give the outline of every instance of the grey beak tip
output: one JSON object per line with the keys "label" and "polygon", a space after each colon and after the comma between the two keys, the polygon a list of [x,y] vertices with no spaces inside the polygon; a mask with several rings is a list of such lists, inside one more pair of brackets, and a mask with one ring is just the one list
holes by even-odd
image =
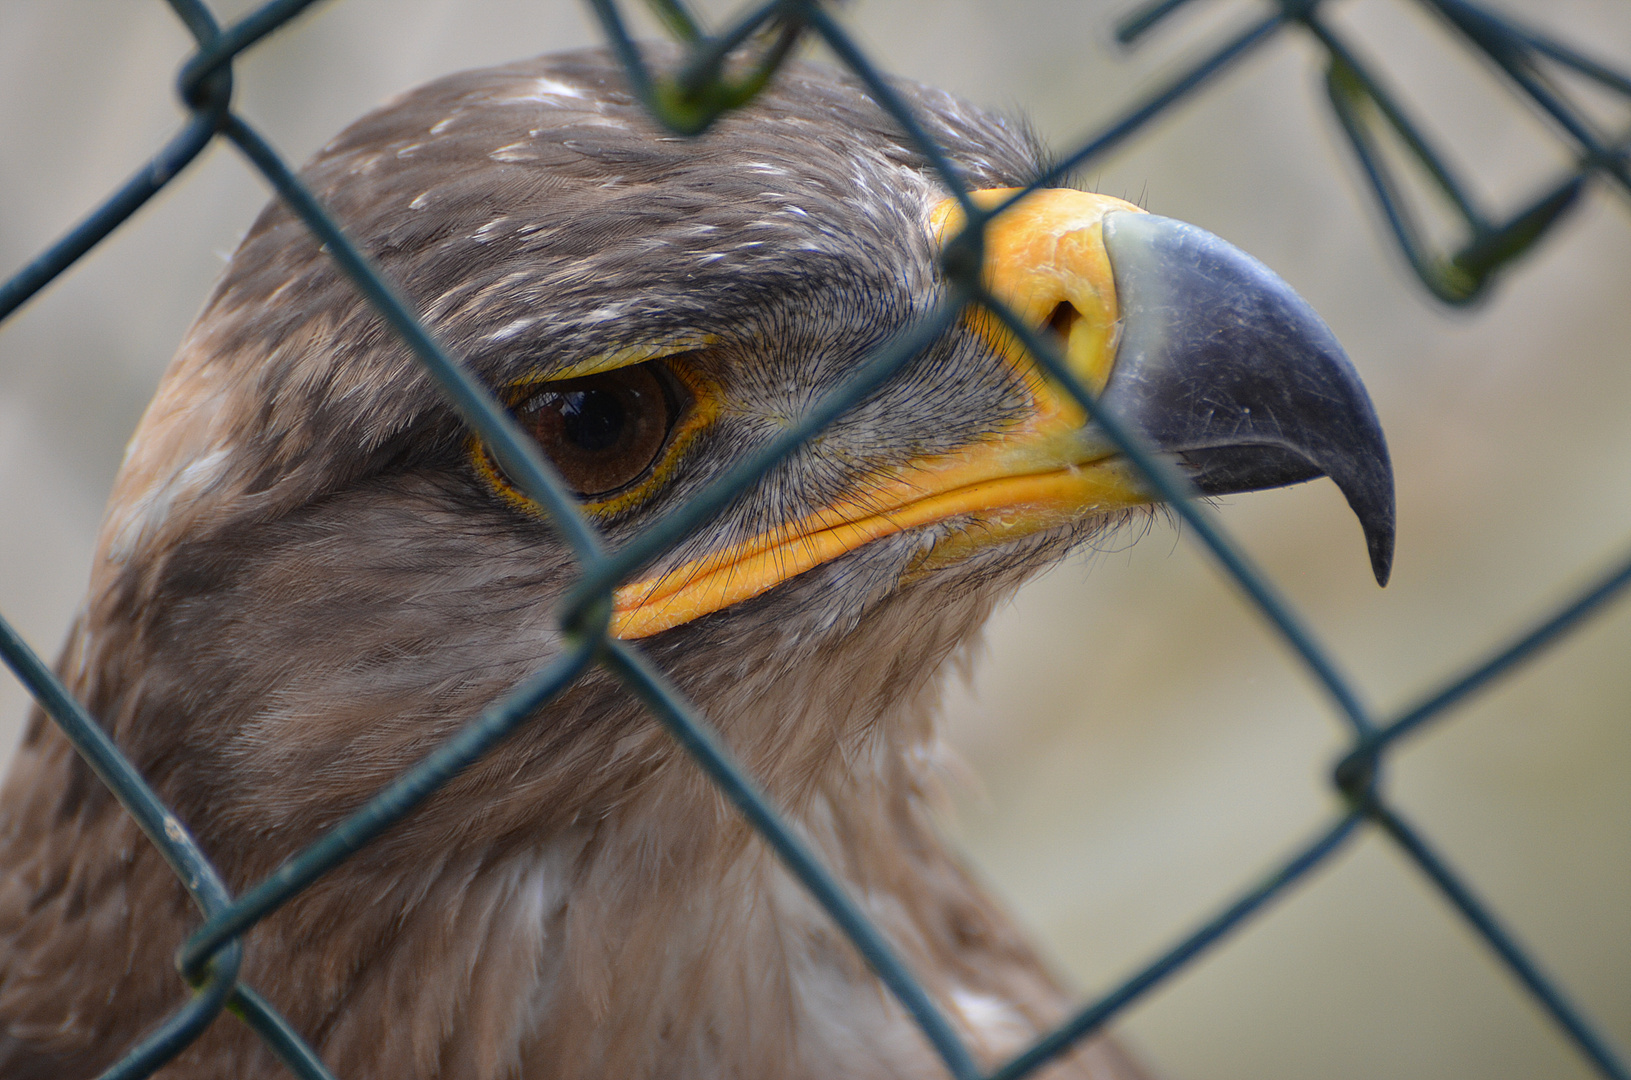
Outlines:
{"label": "grey beak tip", "polygon": [[1206,495],[1253,490],[1329,476],[1344,494],[1362,525],[1375,578],[1384,585],[1390,574],[1394,543],[1394,483],[1386,442],[1366,390],[1334,335],[1309,305],[1263,263],[1197,226],[1148,214],[1114,210],[1103,218],[1104,245],[1111,261],[1122,320],[1122,337],[1103,402],[1138,427],[1157,448],[1176,454],[1192,472],[1197,488]]}
{"label": "grey beak tip", "polygon": [[1373,544],[1370,551],[1373,571],[1378,585],[1384,588],[1388,583],[1391,574],[1392,554],[1391,533],[1388,542],[1384,544]]}
{"label": "grey beak tip", "polygon": [[1362,512],[1358,511],[1365,534],[1372,568],[1378,586],[1385,587],[1390,579],[1395,545],[1395,524],[1390,490],[1385,513],[1379,511],[1369,518]]}

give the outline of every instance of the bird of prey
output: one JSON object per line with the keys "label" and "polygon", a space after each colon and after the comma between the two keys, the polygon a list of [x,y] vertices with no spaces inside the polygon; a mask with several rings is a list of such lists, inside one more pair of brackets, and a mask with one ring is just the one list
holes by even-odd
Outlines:
{"label": "bird of prey", "polygon": [[[90,587],[57,669],[238,890],[256,882],[564,648],[556,604],[576,573],[565,544],[289,209],[274,203],[255,222],[174,359],[129,448],[102,527]],[[403,95],[341,133],[304,169],[304,181],[517,418],[615,549],[786,428],[874,349],[932,310],[948,288],[938,257],[960,219],[937,175],[857,82],[814,65],[789,64],[761,97],[696,140],[668,135],[648,121],[610,56],[591,50],[454,75]],[[594,668],[496,750],[247,934],[242,973],[345,1079],[362,1080],[930,1078],[944,1074],[924,1040],[825,915],[624,685]],[[989,319],[970,314],[618,593],[611,626],[669,673],[906,960],[982,1062],[998,1062],[1067,1014],[1070,996],[936,832],[942,761],[935,716],[943,673],[1020,583],[1150,506],[1151,490],[1102,432]],[[1392,555],[1392,478],[1380,429],[1364,390],[1324,324],[1276,276],[1211,234],[1090,192],[1049,188],[993,222],[984,257],[989,287],[1054,338],[1100,400],[1210,495],[1331,476],[1359,515],[1379,578]],[[35,713],[0,799],[0,1075],[12,1080],[93,1076],[185,998],[170,957],[197,918],[179,882],[49,721]],[[905,82],[898,89],[985,202],[1039,174],[1046,154],[1024,125]],[[159,1075],[175,1080],[271,1078],[282,1068],[244,1024],[222,1018]],[[1045,1075],[1124,1079],[1140,1073],[1112,1041],[1081,1046]]]}

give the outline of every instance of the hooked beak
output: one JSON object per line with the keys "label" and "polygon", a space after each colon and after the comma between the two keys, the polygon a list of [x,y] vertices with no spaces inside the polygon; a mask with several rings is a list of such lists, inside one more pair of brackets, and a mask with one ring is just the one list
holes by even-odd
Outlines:
{"label": "hooked beak", "polygon": [[1175,453],[1201,494],[1213,495],[1275,487],[1327,476],[1334,481],[1361,522],[1376,580],[1384,586],[1390,574],[1395,532],[1393,477],[1384,437],[1366,391],[1335,337],[1310,306],[1264,264],[1215,236],[1189,224],[1148,214],[1113,212],[1104,216],[1103,241],[1113,267],[1124,327],[1113,373],[1100,400],[1159,449]]}
{"label": "hooked beak", "polygon": [[[1071,190],[1047,189],[1030,194],[987,224],[984,274],[988,288],[1021,318],[1059,334],[1068,367],[1108,408],[1190,476],[1200,493],[1214,495],[1287,485],[1325,475],[1334,480],[1359,518],[1379,585],[1388,579],[1394,539],[1393,481],[1384,437],[1362,384],[1329,330],[1307,304],[1263,264],[1202,229],[1142,211],[1118,199]],[[988,311],[970,312],[969,321],[1012,366],[1033,399],[1025,415],[992,439],[912,463],[810,516],[617,590],[611,631],[622,638],[642,638],[729,606],[879,538],[924,525],[955,521],[957,525],[920,558],[912,573],[927,573],[997,543],[1155,500],[1157,495],[1071,397],[1055,388]],[[931,214],[931,227],[942,240],[961,225],[958,204],[948,199]],[[1002,189],[973,193],[980,204],[996,205],[1015,192]]]}

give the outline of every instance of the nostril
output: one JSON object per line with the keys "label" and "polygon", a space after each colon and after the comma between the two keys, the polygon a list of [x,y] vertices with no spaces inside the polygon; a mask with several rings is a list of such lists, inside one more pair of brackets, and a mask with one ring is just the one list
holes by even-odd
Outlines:
{"label": "nostril", "polygon": [[1068,347],[1072,330],[1081,317],[1076,308],[1068,302],[1061,302],[1055,307],[1048,320],[1048,327],[1059,336],[1062,347]]}

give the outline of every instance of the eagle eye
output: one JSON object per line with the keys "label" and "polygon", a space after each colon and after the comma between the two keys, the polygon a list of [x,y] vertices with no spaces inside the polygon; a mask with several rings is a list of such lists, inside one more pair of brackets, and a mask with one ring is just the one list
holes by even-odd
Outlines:
{"label": "eagle eye", "polygon": [[682,411],[675,389],[652,364],[639,364],[587,376],[537,384],[511,408],[516,418],[576,493],[590,501],[614,494],[648,474],[661,455]]}

